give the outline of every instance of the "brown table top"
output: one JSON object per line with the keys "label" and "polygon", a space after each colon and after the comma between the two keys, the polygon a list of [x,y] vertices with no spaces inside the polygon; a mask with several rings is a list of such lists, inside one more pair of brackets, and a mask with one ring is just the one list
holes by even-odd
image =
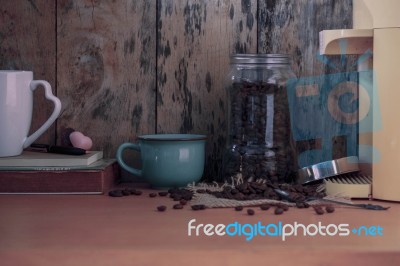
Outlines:
{"label": "brown table top", "polygon": [[[333,214],[316,215],[313,209],[301,209],[293,208],[281,215],[273,215],[273,209],[262,211],[255,206],[256,215],[252,216],[247,215],[246,210],[239,212],[229,208],[209,209],[202,211],[194,211],[188,206],[181,210],[172,209],[173,201],[167,197],[149,198],[150,190],[144,190],[143,195],[117,198],[99,195],[0,195],[0,255],[1,265],[169,265],[242,265],[256,262],[261,265],[311,265],[400,265],[400,203],[377,202],[382,205],[392,206],[388,211],[374,211],[351,208],[337,208]],[[334,233],[334,225],[347,224],[349,230],[363,226],[381,228],[382,236],[365,236],[365,231],[359,236],[351,232],[346,236],[303,236],[299,230],[299,236],[288,236],[284,242],[281,236],[256,236],[248,242],[245,236],[206,236],[202,230],[201,236],[195,236],[195,228],[191,231],[192,235],[188,237],[188,223],[193,219],[197,220],[192,225],[207,224],[229,224],[237,222],[241,224],[255,224],[259,222],[263,225],[283,223],[281,225],[300,223],[306,226],[313,224],[325,226],[332,224],[329,231]],[[156,207],[163,204],[169,207],[164,213],[156,211]]]}

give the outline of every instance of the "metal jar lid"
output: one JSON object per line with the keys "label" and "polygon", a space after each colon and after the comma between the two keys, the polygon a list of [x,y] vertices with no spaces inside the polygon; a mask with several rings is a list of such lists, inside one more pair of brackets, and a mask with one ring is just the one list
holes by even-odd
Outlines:
{"label": "metal jar lid", "polygon": [[298,175],[297,184],[306,184],[314,181],[321,180],[326,178],[343,174],[348,173],[355,172],[359,171],[358,158],[357,156],[349,156],[351,157],[346,157],[334,160],[323,162],[302,168],[298,171]]}
{"label": "metal jar lid", "polygon": [[235,54],[230,57],[230,63],[233,64],[290,64],[290,59],[289,55],[285,54]]}

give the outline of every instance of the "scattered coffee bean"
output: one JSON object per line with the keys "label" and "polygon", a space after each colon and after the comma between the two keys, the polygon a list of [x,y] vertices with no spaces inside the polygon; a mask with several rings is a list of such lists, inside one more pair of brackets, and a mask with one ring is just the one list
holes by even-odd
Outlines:
{"label": "scattered coffee bean", "polygon": [[314,211],[315,209],[316,214],[321,215],[323,215],[325,213],[321,206],[314,206]]}
{"label": "scattered coffee bean", "polygon": [[170,194],[174,192],[177,188],[171,188],[169,189],[168,190],[169,195]]}
{"label": "scattered coffee bean", "polygon": [[198,205],[193,205],[191,206],[192,210],[196,210],[194,211],[199,210],[200,210],[200,206]]}
{"label": "scattered coffee bean", "polygon": [[175,204],[174,206],[173,204],[173,209],[183,209],[183,205],[181,204]]}
{"label": "scattered coffee bean", "polygon": [[167,207],[163,205],[159,206],[157,208],[158,211],[163,212],[167,209]]}
{"label": "scattered coffee bean", "polygon": [[193,194],[186,194],[188,195],[183,195],[183,197],[182,198],[187,201],[190,201],[192,198]]}
{"label": "scattered coffee bean", "polygon": [[123,195],[121,190],[111,190],[113,191],[109,191],[108,195],[112,197],[122,197]]}
{"label": "scattered coffee bean", "polygon": [[285,211],[288,211],[289,210],[289,206],[284,204],[281,204],[280,207],[281,208]]}
{"label": "scattered coffee bean", "polygon": [[153,198],[157,196],[157,193],[151,193],[150,192],[149,197]]}
{"label": "scattered coffee bean", "polygon": [[143,193],[143,192],[139,190],[135,190],[135,189],[131,191],[132,194],[138,196],[142,195]]}
{"label": "scattered coffee bean", "polygon": [[181,199],[180,202],[181,205],[186,205],[187,204],[187,200],[183,199]]}
{"label": "scattered coffee bean", "polygon": [[260,206],[260,209],[263,210],[269,210],[270,209],[270,205],[268,204],[264,204]]}
{"label": "scattered coffee bean", "polygon": [[169,197],[173,199],[175,201],[179,201],[183,199],[187,201],[189,201],[191,200],[193,196],[193,192],[187,189],[181,188],[175,188],[177,189],[172,189],[171,188]]}
{"label": "scattered coffee bean", "polygon": [[232,189],[231,192],[232,195],[235,195],[239,193],[240,192],[236,189]]}
{"label": "scattered coffee bean", "polygon": [[282,208],[278,207],[276,207],[274,211],[275,216],[276,215],[279,215],[283,214],[284,210]]}
{"label": "scattered coffee bean", "polygon": [[247,214],[250,215],[254,215],[255,213],[256,212],[252,209],[247,209]]}
{"label": "scattered coffee bean", "polygon": [[191,206],[192,210],[196,210],[194,211],[198,210],[202,210],[206,209],[206,206],[203,204],[196,204],[198,205],[193,205]]}
{"label": "scattered coffee bean", "polygon": [[131,192],[129,190],[125,189],[121,191],[124,196],[132,195],[131,194]]}
{"label": "scattered coffee bean", "polygon": [[236,206],[235,209],[237,211],[242,211],[243,210],[243,206]]}
{"label": "scattered coffee bean", "polygon": [[174,195],[173,200],[176,201],[180,201],[182,198],[182,196],[180,195]]}
{"label": "scattered coffee bean", "polygon": [[158,195],[161,196],[167,196],[168,194],[168,192],[166,191],[162,191],[158,192]]}
{"label": "scattered coffee bean", "polygon": [[328,205],[328,207],[327,205],[325,209],[327,213],[333,213],[335,210],[334,206],[330,205]]}

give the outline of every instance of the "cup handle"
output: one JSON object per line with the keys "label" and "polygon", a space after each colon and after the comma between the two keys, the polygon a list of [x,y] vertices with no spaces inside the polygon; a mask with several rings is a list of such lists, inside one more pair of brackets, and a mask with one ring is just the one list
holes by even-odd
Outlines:
{"label": "cup handle", "polygon": [[123,161],[122,154],[125,149],[130,149],[135,150],[139,152],[141,151],[139,144],[129,143],[124,143],[119,146],[119,147],[116,154],[116,158],[121,167],[130,173],[135,175],[138,176],[142,176],[142,170],[137,169],[129,166]]}
{"label": "cup handle", "polygon": [[27,148],[52,125],[59,115],[61,110],[61,103],[59,99],[53,95],[52,91],[51,86],[47,81],[41,80],[33,80],[30,84],[30,88],[33,92],[38,86],[39,85],[43,85],[43,86],[45,90],[45,96],[46,98],[54,103],[54,108],[53,112],[47,121],[37,130],[24,140],[23,148]]}

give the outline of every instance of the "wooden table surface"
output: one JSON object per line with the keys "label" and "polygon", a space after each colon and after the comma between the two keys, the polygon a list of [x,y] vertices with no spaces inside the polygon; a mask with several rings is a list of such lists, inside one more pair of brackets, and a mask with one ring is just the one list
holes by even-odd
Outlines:
{"label": "wooden table surface", "polygon": [[[250,263],[263,265],[400,265],[400,203],[376,202],[391,207],[388,211],[374,211],[351,208],[337,208],[333,214],[316,215],[313,209],[303,209],[291,208],[282,215],[274,215],[272,209],[265,211],[253,208],[257,213],[253,216],[247,215],[246,210],[239,212],[229,209],[209,209],[202,211],[193,211],[187,206],[182,210],[172,210],[173,201],[167,197],[150,198],[148,194],[153,191],[145,190],[143,195],[114,198],[102,195],[0,195],[0,257],[1,265],[172,265],[244,265]],[[281,222],[287,224],[301,223],[307,226],[311,224],[348,224],[350,229],[366,226],[381,226],[383,236],[361,236],[351,233],[347,236],[290,236],[284,242],[280,236],[256,236],[248,242],[244,236],[193,236],[196,231],[192,230],[192,236],[188,236],[188,222],[193,219],[197,219],[192,225],[205,224],[228,224],[236,222],[243,224],[256,224],[260,222],[264,225]],[[156,212],[156,207],[162,204],[168,206],[167,212]]]}

